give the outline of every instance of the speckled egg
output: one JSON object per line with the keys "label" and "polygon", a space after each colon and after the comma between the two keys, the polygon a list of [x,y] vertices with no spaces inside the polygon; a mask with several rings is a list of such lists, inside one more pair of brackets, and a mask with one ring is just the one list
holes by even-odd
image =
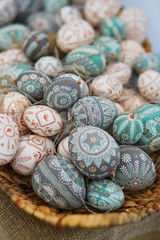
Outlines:
{"label": "speckled egg", "polygon": [[57,34],[57,44],[60,50],[63,52],[67,53],[73,50],[74,49],[79,47],[83,45],[92,43],[95,37],[95,33],[93,28],[87,21],[80,19],[77,20],[72,22],[70,22],[62,26],[59,30]]}
{"label": "speckled egg", "polygon": [[123,87],[122,83],[115,77],[113,75],[109,74],[104,74],[99,76],[93,80],[90,86],[90,88],[92,95],[100,97],[100,96],[108,99],[114,101],[119,99],[122,93]]}
{"label": "speckled egg", "polygon": [[122,188],[123,186],[126,190],[135,191],[142,190],[148,187],[155,181],[156,173],[155,167],[153,162],[151,158],[145,152],[138,148],[134,146],[127,146],[123,145],[125,146],[120,146],[121,160],[116,170],[115,179],[118,185],[119,184]]}
{"label": "speckled egg", "polygon": [[66,65],[70,65],[82,74],[86,76],[93,76],[91,77],[97,76],[103,71],[106,64],[106,60],[104,55],[96,46],[92,46],[86,45],[82,47],[80,47],[78,48],[69,53],[66,57]]}
{"label": "speckled egg", "polygon": [[145,53],[145,49],[143,48],[141,44],[133,40],[124,40],[122,43],[122,47],[121,56],[120,60],[125,63],[131,65],[129,66],[133,66],[134,62],[141,56]]}
{"label": "speckled egg", "polygon": [[109,16],[115,16],[119,11],[121,7],[120,0],[107,0],[109,1],[103,0],[87,0],[85,5],[84,8],[84,15],[87,20],[88,21],[94,26],[99,26],[102,20],[105,19]]}
{"label": "speckled egg", "polygon": [[69,5],[70,1],[71,0],[44,0],[43,2],[43,6],[44,10],[48,12],[52,12],[52,14],[56,14],[61,8],[67,5]]}
{"label": "speckled egg", "polygon": [[81,99],[76,102],[73,106],[69,113],[71,121],[73,127],[85,126],[87,125],[101,128],[102,129],[107,129],[113,122],[115,118],[118,114],[117,109],[114,103],[109,100],[104,98],[96,97],[89,96]]}
{"label": "speckled egg", "polygon": [[3,114],[0,114],[0,130],[1,134],[0,141],[0,166],[8,164],[13,158],[15,155],[18,148],[19,142],[19,133],[18,128],[16,124],[12,118]]}
{"label": "speckled egg", "polygon": [[24,120],[29,129],[36,134],[40,135],[41,136],[52,136],[56,134],[61,131],[62,127],[62,122],[60,116],[55,110],[50,108],[46,106],[39,105],[37,106],[28,107],[24,113]]}
{"label": "speckled egg", "polygon": [[144,128],[143,123],[138,114],[130,113],[128,114],[123,114],[117,117],[113,124],[113,135],[117,142],[121,144],[132,145],[136,143],[142,136]]}
{"label": "speckled egg", "polygon": [[137,41],[141,43],[147,38],[148,24],[148,19],[145,13],[139,9],[134,7],[129,7],[123,9],[119,16],[125,24],[126,26],[127,31],[126,38],[129,39]]}
{"label": "speckled egg", "polygon": [[27,97],[17,92],[9,92],[8,94],[4,95],[3,95],[0,106],[0,113],[4,113],[6,115],[10,116],[16,123],[17,124],[20,135],[21,137],[29,132],[29,130],[25,123],[23,118],[24,112],[27,108],[31,106],[31,104]]}
{"label": "speckled egg", "polygon": [[105,131],[96,127],[86,126],[84,127],[80,127],[76,128],[71,132],[69,142],[69,149],[72,159],[72,161],[78,170],[84,175],[90,178],[96,179],[101,178],[108,176],[111,171],[115,170],[119,162],[120,158],[120,152],[119,147],[115,140]]}
{"label": "speckled egg", "polygon": [[160,104],[160,73],[156,71],[152,70],[148,70],[142,73],[141,73],[138,79],[138,89],[141,94],[146,100],[155,102],[156,103]]}
{"label": "speckled egg", "polygon": [[121,62],[115,62],[117,63],[112,63],[107,65],[105,69],[105,72],[113,76],[119,80],[122,84],[126,84],[128,83],[130,79],[132,74],[132,70],[129,65],[126,64]]}
{"label": "speckled egg", "polygon": [[71,159],[71,155],[70,154],[68,145],[69,141],[69,136],[68,136],[64,138],[59,144],[57,148],[57,153],[61,156],[68,159]]}
{"label": "speckled egg", "polygon": [[153,69],[151,70],[154,70],[160,72],[160,54],[153,53],[149,52],[150,53],[146,53],[140,57],[136,60],[133,67],[137,74],[140,74],[142,71],[150,69],[149,70]]}
{"label": "speckled egg", "polygon": [[50,84],[51,84],[51,80],[45,75],[41,74],[40,72],[34,71],[27,71],[19,75],[16,81],[16,84],[18,88],[32,98],[36,100],[41,100],[43,99],[43,95],[46,87]]}
{"label": "speckled egg", "polygon": [[48,37],[45,33],[41,32],[32,32],[26,39],[23,46],[23,49],[26,55],[30,60],[34,62],[38,60],[40,57],[48,55],[50,46],[50,42]]}
{"label": "speckled egg", "polygon": [[120,59],[121,47],[120,43],[115,39],[107,36],[101,36],[95,41],[94,41],[93,45],[100,49],[105,55],[107,63],[115,62],[119,60]]}
{"label": "speckled egg", "polygon": [[0,12],[1,16],[0,21],[0,26],[2,26],[11,22],[14,20],[17,14],[17,8],[15,0],[1,0],[0,3]]}
{"label": "speckled egg", "polygon": [[79,19],[82,19],[82,15],[80,11],[78,10],[79,9],[72,6],[64,6],[64,8],[63,6],[57,14],[56,19],[56,20],[59,26],[61,26],[61,25],[69,23]]}
{"label": "speckled egg", "polygon": [[116,210],[121,207],[124,201],[124,195],[122,189],[112,181],[111,181],[107,179],[102,179],[104,180],[95,180],[89,183],[87,190],[87,199],[90,204],[97,209],[101,210],[102,211],[112,211]]}
{"label": "speckled egg", "polygon": [[42,161],[35,167],[32,177],[32,185],[34,190],[38,196],[51,205],[56,208],[71,210],[78,208],[82,206],[85,199],[86,194],[86,190],[85,183],[83,176],[79,173],[70,160],[54,155],[46,158]]}
{"label": "speckled egg", "polygon": [[118,17],[109,17],[105,19],[104,19],[100,26],[100,28],[102,35],[106,35],[111,37],[115,37],[116,39],[121,40],[125,38],[126,34],[126,27],[122,20]]}

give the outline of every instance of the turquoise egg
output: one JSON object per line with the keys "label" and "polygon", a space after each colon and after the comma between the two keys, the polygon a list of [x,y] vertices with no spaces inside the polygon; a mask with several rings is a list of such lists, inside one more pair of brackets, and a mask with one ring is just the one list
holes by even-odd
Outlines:
{"label": "turquoise egg", "polygon": [[160,105],[152,104],[147,104],[143,106],[136,111],[142,121],[144,125],[144,129],[142,137],[140,139],[136,144],[136,145],[144,150],[144,151],[149,152],[154,152],[160,149]]}
{"label": "turquoise egg", "polygon": [[61,8],[70,4],[70,0],[44,0],[43,2],[43,6],[45,11],[52,12],[54,14],[56,14]]}
{"label": "turquoise egg", "polygon": [[79,47],[70,52],[66,57],[66,65],[70,65],[82,74],[86,76],[90,76],[94,77],[99,75],[103,70],[106,64],[105,56],[104,55],[96,46],[85,45],[81,47]]}
{"label": "turquoise egg", "polygon": [[128,146],[122,145],[124,146],[120,146],[120,150],[121,156],[120,163],[117,168],[116,171],[115,176],[115,180],[117,184],[127,190],[133,191],[137,191],[145,189],[151,185],[155,180],[156,176],[156,170],[153,162],[149,155],[137,147],[133,146]]}
{"label": "turquoise egg", "polygon": [[101,210],[102,211],[113,211],[119,209],[122,205],[124,201],[124,194],[121,188],[116,184],[112,181],[105,179],[101,180],[95,180],[91,182],[90,183],[87,188],[87,199],[90,204],[97,209]]}
{"label": "turquoise egg", "polygon": [[102,36],[100,37],[92,44],[101,50],[103,52],[104,52],[106,59],[107,63],[115,62],[119,60],[120,59],[121,47],[120,43],[115,39],[107,36]]}
{"label": "turquoise egg", "polygon": [[145,53],[145,54],[138,58],[135,62],[133,67],[137,74],[140,74],[142,71],[150,69],[160,72],[160,54],[152,53]]}
{"label": "turquoise egg", "polygon": [[0,51],[6,50],[10,48],[18,48],[22,46],[24,42],[26,37],[30,34],[30,32],[29,28],[21,24],[11,24],[13,25],[8,25],[1,28],[0,29]]}
{"label": "turquoise egg", "polygon": [[117,117],[113,124],[113,135],[117,142],[121,144],[133,145],[134,144],[142,137],[143,131],[143,125],[142,121],[138,115],[139,114],[130,113],[128,114],[123,114]]}
{"label": "turquoise egg", "polygon": [[42,162],[38,163],[34,170],[32,177],[32,184],[33,188],[37,195],[52,206],[58,208],[68,210],[72,210],[78,208],[82,206],[85,199],[86,193],[86,189],[85,182],[83,176],[79,173],[70,160],[55,155],[45,158]]}
{"label": "turquoise egg", "polygon": [[109,17],[107,18],[102,22],[100,26],[100,30],[102,35],[106,35],[111,37],[115,37],[116,39],[121,40],[125,38],[126,36],[126,27],[122,20],[118,17]]}
{"label": "turquoise egg", "polygon": [[98,127],[102,129],[106,129],[111,126],[115,118],[118,115],[118,111],[115,104],[109,100],[104,98],[90,96],[78,100],[73,106],[70,111],[70,119],[72,119],[71,123],[73,127],[85,126],[86,125],[91,126]]}

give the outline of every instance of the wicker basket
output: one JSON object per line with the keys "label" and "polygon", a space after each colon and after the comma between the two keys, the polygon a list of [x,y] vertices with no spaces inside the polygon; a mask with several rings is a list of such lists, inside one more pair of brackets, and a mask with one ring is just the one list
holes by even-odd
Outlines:
{"label": "wicker basket", "polygon": [[[160,211],[160,166],[157,167],[157,174],[156,181],[148,188],[146,190],[134,192],[125,192],[125,201],[121,209],[118,210],[118,211],[105,214],[103,213],[92,214],[88,212],[85,208],[81,208],[73,211],[62,211],[54,208],[48,205],[35,194],[32,187],[28,187],[24,185],[19,182],[13,177],[13,173],[10,167],[8,166],[0,166],[0,190],[6,194],[14,204],[16,204],[20,208],[27,213],[32,215],[59,228],[63,228],[72,227],[70,228],[79,227],[88,228],[105,227],[118,226],[132,222],[140,220],[156,212]],[[150,42],[146,41],[144,46],[147,51],[151,51],[151,47]],[[152,159],[156,163],[159,156],[160,152],[151,155]],[[16,178],[20,178],[22,182],[27,181],[28,180],[17,175]]]}

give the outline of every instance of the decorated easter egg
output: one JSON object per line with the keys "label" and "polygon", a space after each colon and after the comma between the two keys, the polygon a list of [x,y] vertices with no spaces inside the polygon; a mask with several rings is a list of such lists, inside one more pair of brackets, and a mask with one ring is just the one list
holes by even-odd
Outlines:
{"label": "decorated easter egg", "polygon": [[79,19],[82,19],[82,15],[80,11],[78,10],[79,9],[72,6],[64,6],[64,8],[63,6],[57,14],[56,19],[56,20],[59,26],[61,26],[61,25],[69,23]]}
{"label": "decorated easter egg", "polygon": [[93,80],[90,86],[90,88],[92,95],[100,97],[98,96],[100,96],[108,99],[113,101],[119,99],[122,93],[123,88],[122,84],[117,78],[110,74],[105,74],[97,77]]}
{"label": "decorated easter egg", "polygon": [[71,156],[72,161],[78,170],[84,175],[93,179],[97,178],[103,178],[109,175],[110,172],[115,170],[119,162],[120,158],[120,152],[119,147],[115,140],[105,131],[96,127],[86,126],[84,127],[80,127],[76,128],[71,132],[69,142],[69,149]]}
{"label": "decorated easter egg", "polygon": [[69,53],[66,57],[66,65],[70,65],[82,74],[86,76],[94,76],[92,77],[99,75],[103,70],[105,66],[106,62],[104,54],[95,46],[93,46],[85,45],[85,46],[77,48]]}
{"label": "decorated easter egg", "polygon": [[71,51],[74,49],[83,45],[92,43],[95,37],[95,33],[93,28],[87,21],[80,19],[77,20],[72,22],[70,22],[62,26],[59,30],[57,34],[57,44],[59,48],[61,51],[66,53]]}
{"label": "decorated easter egg", "polygon": [[18,148],[19,142],[19,133],[18,128],[16,124],[12,118],[3,114],[0,114],[0,130],[1,134],[0,141],[0,166],[3,165],[7,164],[12,160],[15,155]]}
{"label": "decorated easter egg", "polygon": [[101,180],[95,180],[89,183],[88,187],[87,188],[87,199],[90,204],[97,209],[101,210],[102,211],[112,211],[116,210],[121,207],[124,201],[124,195],[122,189],[112,181],[111,181],[107,179],[103,179]]}
{"label": "decorated easter egg", "polygon": [[[1,51],[6,50],[10,48],[20,48],[23,44],[25,39],[30,33],[30,29],[22,24],[10,24],[12,25],[7,25],[1,28],[0,29],[0,49]],[[3,0],[5,1],[7,0]]]}
{"label": "decorated easter egg", "polygon": [[60,61],[56,58],[52,56],[43,56],[45,57],[41,57],[35,64],[35,70],[42,72],[42,73],[52,77],[56,74],[55,73],[62,69],[62,65]]}
{"label": "decorated easter egg", "polygon": [[160,72],[160,54],[153,53],[149,52],[150,53],[146,53],[140,57],[136,60],[133,67],[137,74],[140,74],[142,71],[150,69],[149,70],[153,69],[151,70],[154,70]]}
{"label": "decorated easter egg", "polygon": [[137,41],[141,43],[145,40],[147,36],[148,26],[148,19],[145,13],[139,9],[134,7],[127,7],[129,8],[124,8],[120,14],[120,16],[119,16],[125,24],[126,26],[127,31],[126,38],[129,39]]}
{"label": "decorated easter egg", "polygon": [[138,148],[134,146],[128,146],[122,145],[124,146],[120,146],[121,160],[116,170],[115,179],[118,185],[119,184],[122,188],[123,186],[126,190],[135,191],[142,190],[150,186],[154,181],[156,176],[156,172],[154,164],[152,160],[145,152]]}
{"label": "decorated easter egg", "polygon": [[47,86],[51,83],[51,81],[47,76],[42,74],[42,73],[35,71],[27,71],[19,75],[16,81],[16,84],[18,88],[29,96],[36,100],[42,100],[43,98],[44,91]]}
{"label": "decorated easter egg", "polygon": [[131,67],[137,59],[145,53],[145,51],[141,44],[133,40],[126,40],[122,42],[122,47],[121,56],[120,60],[125,63],[130,65]]}
{"label": "decorated easter egg", "polygon": [[1,52],[0,55],[0,71],[2,71],[7,68],[14,65],[21,63],[28,63],[28,60],[26,56],[23,51],[23,50],[16,48],[12,49],[11,49]]}
{"label": "decorated easter egg", "polygon": [[21,136],[19,144],[18,149],[15,156],[11,162],[11,165],[14,171],[22,175],[31,175],[34,168],[37,162],[41,161],[42,159],[46,157],[47,153],[46,155],[47,148],[46,150],[46,139],[37,135],[27,135],[22,137]]}
{"label": "decorated easter egg", "polygon": [[52,12],[54,14],[55,14],[63,7],[67,5],[69,5],[70,1],[71,0],[44,0],[43,2],[43,6],[45,11]]}
{"label": "decorated easter egg", "polygon": [[85,182],[83,177],[77,170],[74,166],[69,159],[67,159],[54,155],[46,158],[37,165],[34,170],[32,177],[32,185],[34,190],[38,196],[51,205],[56,208],[71,210],[78,208],[82,206],[86,195],[86,191]]}
{"label": "decorated easter egg", "polygon": [[105,69],[105,72],[113,76],[119,80],[122,84],[127,84],[129,81],[131,77],[132,72],[131,68],[127,64],[120,62],[115,62],[117,63],[112,63],[107,65]]}
{"label": "decorated easter egg", "polygon": [[57,153],[61,156],[68,159],[71,159],[71,155],[70,154],[68,145],[69,141],[69,136],[65,137],[59,144],[57,149]]}
{"label": "decorated easter egg", "polygon": [[121,144],[132,145],[136,143],[142,136],[144,127],[142,121],[138,115],[139,114],[130,113],[128,114],[123,114],[117,117],[113,124],[113,135],[117,142]]}
{"label": "decorated easter egg", "polygon": [[17,8],[15,0],[1,0],[0,3],[0,17],[1,15],[0,22],[0,26],[7,24],[13,21],[15,18],[17,14]]}
{"label": "decorated easter egg", "polygon": [[61,119],[59,115],[55,110],[48,107],[47,106],[37,105],[38,106],[34,106],[27,108],[24,114],[24,120],[29,129],[33,131],[36,134],[42,136],[52,136],[56,134],[61,131],[62,127],[62,123]]}
{"label": "decorated easter egg", "polygon": [[23,46],[23,49],[26,55],[30,60],[34,62],[35,61],[39,59],[40,57],[45,56],[49,53],[50,42],[48,37],[45,33],[41,32],[35,32],[35,31],[31,33],[26,39]]}
{"label": "decorated easter egg", "polygon": [[93,26],[97,26],[100,25],[101,21],[107,17],[110,16],[115,16],[118,12],[119,11],[121,6],[120,1],[121,0],[107,0],[109,1],[103,0],[87,0],[85,5],[84,8],[84,15],[88,22],[89,21]]}
{"label": "decorated easter egg", "polygon": [[101,24],[100,28],[102,35],[106,35],[108,36],[118,38],[116,39],[121,40],[125,38],[126,34],[126,27],[122,20],[118,17],[109,17],[105,19],[104,19],[102,23]]}
{"label": "decorated easter egg", "polygon": [[21,137],[29,132],[29,130],[23,119],[24,112],[27,108],[31,106],[31,104],[27,97],[17,92],[10,92],[8,93],[9,94],[3,95],[0,106],[0,113],[2,113],[11,117],[16,123],[17,124],[20,135]]}
{"label": "decorated easter egg", "polygon": [[107,36],[100,36],[93,44],[102,51],[105,55],[107,63],[109,63],[117,61],[120,59],[121,47],[120,43],[115,39]]}
{"label": "decorated easter egg", "polygon": [[87,125],[101,128],[102,129],[107,129],[113,122],[118,113],[115,104],[109,100],[104,98],[89,96],[90,97],[86,97],[79,100],[75,103],[70,111],[70,117],[73,128],[74,127],[84,126]]}
{"label": "decorated easter egg", "polygon": [[65,75],[61,75],[57,78],[54,81],[46,90],[44,96],[44,100],[45,104],[52,108],[53,108],[58,111],[61,111],[67,109],[73,105],[81,96],[81,90],[80,85],[75,79],[76,75],[71,74],[63,74]]}
{"label": "decorated easter egg", "polygon": [[145,72],[141,73],[138,79],[138,87],[139,91],[144,98],[149,101],[154,101],[152,102],[159,103],[160,105],[160,73],[156,71],[152,70],[146,70]]}

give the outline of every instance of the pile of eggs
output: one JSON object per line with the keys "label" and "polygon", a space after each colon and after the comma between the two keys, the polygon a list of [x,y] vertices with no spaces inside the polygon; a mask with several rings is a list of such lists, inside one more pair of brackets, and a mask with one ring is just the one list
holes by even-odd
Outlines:
{"label": "pile of eggs", "polygon": [[85,202],[90,206],[101,211],[113,211],[121,207],[124,201],[124,190],[134,191],[142,190],[148,187],[156,180],[156,170],[154,164],[149,154],[160,150],[160,55],[146,52],[142,44],[147,38],[148,21],[147,17],[141,10],[133,7],[122,9],[120,0],[89,0],[85,1],[61,0],[26,0],[24,5],[24,0],[0,0],[0,17],[0,89],[1,93],[0,102],[0,166],[10,164],[13,170],[20,175],[31,177],[33,189],[38,196],[54,207],[66,210],[72,210],[83,206]]}

